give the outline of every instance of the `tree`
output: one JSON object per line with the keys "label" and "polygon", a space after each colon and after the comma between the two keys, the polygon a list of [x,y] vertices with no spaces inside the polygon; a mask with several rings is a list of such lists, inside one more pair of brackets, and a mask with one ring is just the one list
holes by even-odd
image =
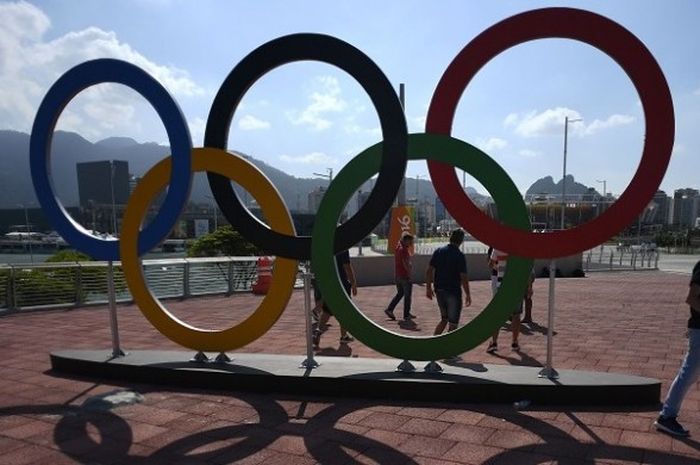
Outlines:
{"label": "tree", "polygon": [[92,261],[91,257],[84,253],[73,250],[68,249],[66,250],[62,250],[57,252],[51,256],[46,260],[47,263],[62,262],[75,262]]}
{"label": "tree", "polygon": [[194,241],[187,251],[188,257],[217,256],[221,255],[228,256],[244,256],[259,255],[259,249],[249,242],[230,226],[226,225],[209,234],[205,235]]}
{"label": "tree", "polygon": [[[107,279],[107,269],[103,266],[62,266],[57,267],[40,267],[28,269],[16,269],[14,280],[15,302],[19,307],[37,305],[55,305],[59,304],[72,305],[89,300],[91,295],[103,296],[108,292]],[[92,261],[91,257],[83,253],[72,250],[61,250],[47,259],[47,263],[63,263],[88,262]],[[123,291],[126,287],[125,281],[119,274],[115,273],[114,285],[117,292]]]}

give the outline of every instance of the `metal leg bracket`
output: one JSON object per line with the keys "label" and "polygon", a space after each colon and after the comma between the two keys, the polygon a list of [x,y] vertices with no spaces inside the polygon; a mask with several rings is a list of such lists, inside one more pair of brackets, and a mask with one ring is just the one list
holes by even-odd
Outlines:
{"label": "metal leg bracket", "polygon": [[443,372],[443,369],[441,365],[439,365],[436,361],[432,361],[425,365],[424,370],[425,372],[430,373],[439,373]]}
{"label": "metal leg bracket", "polygon": [[396,370],[397,372],[408,373],[412,373],[416,371],[416,367],[408,360],[404,360],[397,366]]}
{"label": "metal leg bracket", "polygon": [[206,363],[210,361],[209,357],[204,353],[200,351],[196,353],[191,361],[193,362],[200,363]]}

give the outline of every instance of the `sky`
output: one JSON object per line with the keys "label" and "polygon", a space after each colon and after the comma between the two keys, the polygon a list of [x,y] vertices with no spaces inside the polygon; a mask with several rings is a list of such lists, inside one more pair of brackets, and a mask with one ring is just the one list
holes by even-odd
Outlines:
{"label": "sky", "polygon": [[[606,16],[634,33],[655,56],[668,81],[674,101],[676,130],[674,154],[661,187],[669,193],[680,187],[700,188],[696,158],[700,144],[700,35],[700,1],[588,1],[584,2],[494,1],[245,1],[127,0],[119,1],[55,0],[43,2],[0,2],[0,128],[29,132],[39,103],[49,88],[68,68],[94,58],[119,58],[138,65],[160,81],[179,103],[187,120],[195,147],[202,146],[204,129],[213,97],[231,69],[252,50],[277,37],[300,32],[326,33],[354,45],[374,61],[396,87],[406,83],[406,118],[410,132],[423,132],[428,106],[439,79],[456,54],[483,30],[508,17],[537,7],[564,6],[580,8]],[[510,48],[485,65],[462,94],[451,135],[477,146],[501,164],[523,193],[537,178],[549,175],[561,179],[565,116],[583,120],[569,125],[567,171],[584,184],[619,194],[626,188],[639,163],[646,128],[639,97],[626,74],[611,58],[589,45],[566,39],[544,39]],[[378,118],[369,97],[349,75],[330,65],[314,62],[288,63],[266,74],[249,89],[233,117],[228,148],[246,153],[295,176],[308,177],[331,168],[337,173],[353,156],[382,139]],[[58,120],[58,129],[74,131],[93,142],[112,136],[129,136],[140,142],[168,143],[166,132],[155,111],[135,92],[120,85],[100,84],[81,92],[67,106]],[[406,175],[428,179],[425,162],[410,162]],[[485,192],[475,179],[467,177],[467,184]]]}

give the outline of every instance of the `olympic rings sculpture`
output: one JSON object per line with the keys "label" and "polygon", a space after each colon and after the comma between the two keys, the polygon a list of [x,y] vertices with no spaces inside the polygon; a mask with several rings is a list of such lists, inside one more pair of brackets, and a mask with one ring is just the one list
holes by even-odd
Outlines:
{"label": "olympic rings sculpture", "polygon": [[[387,78],[372,60],[356,48],[336,38],[319,34],[295,34],[275,39],[257,48],[236,65],[222,84],[211,107],[202,148],[193,149],[186,122],[176,102],[160,84],[137,66],[113,59],[100,59],[82,63],[67,72],[52,85],[37,111],[30,141],[30,169],[37,198],[56,230],[75,248],[101,260],[121,260],[127,283],[137,305],[154,327],[176,343],[197,350],[222,352],[240,348],[264,334],[279,319],[291,296],[298,260],[311,260],[323,298],[333,309],[338,321],[364,343],[385,355],[414,360],[435,360],[464,352],[483,342],[507,317],[523,295],[533,259],[565,256],[591,248],[620,231],[635,218],[657,191],[670,159],[674,138],[674,112],[669,88],[659,65],[644,44],[622,26],[596,13],[570,8],[547,8],[520,13],[491,26],[466,45],[449,65],[438,84],[429,107],[425,134],[409,134],[400,101]],[[640,96],[647,126],[641,161],[630,184],[614,205],[593,221],[569,230],[545,234],[532,234],[525,206],[513,182],[495,161],[474,146],[449,136],[455,111],[461,95],[475,74],[491,59],[512,46],[542,38],[567,38],[590,44],[612,57],[629,76]],[[359,242],[383,219],[398,191],[409,160],[426,159],[436,192],[453,218],[478,239],[511,255],[501,289],[477,318],[453,332],[433,337],[410,337],[390,332],[365,317],[344,293],[335,268],[334,254]],[[311,237],[297,236],[287,208],[272,183],[249,162],[226,151],[231,121],[243,95],[261,77],[278,66],[301,60],[314,60],[334,65],[350,74],[365,89],[377,110],[384,140],[362,152],[341,170],[322,199]],[[101,82],[121,83],[137,91],[152,104],[165,125],[173,154],[153,167],[139,183],[127,204],[120,241],[95,238],[69,216],[55,195],[48,168],[52,135],[61,111],[78,92]],[[139,257],[164,239],[174,225],[189,195],[192,173],[206,170],[213,194],[225,218],[248,240],[276,257],[271,290],[251,316],[234,327],[219,331],[197,329],[176,318],[153,297],[143,278]],[[494,197],[503,223],[490,219],[470,201],[459,186],[453,167],[460,167],[478,179]],[[366,204],[349,220],[335,229],[342,209],[356,188],[376,173],[378,177]],[[230,180],[239,183],[257,199],[271,225],[264,225],[244,206],[231,187]],[[152,198],[167,184],[168,192],[162,207],[151,223],[141,231],[142,219]]]}

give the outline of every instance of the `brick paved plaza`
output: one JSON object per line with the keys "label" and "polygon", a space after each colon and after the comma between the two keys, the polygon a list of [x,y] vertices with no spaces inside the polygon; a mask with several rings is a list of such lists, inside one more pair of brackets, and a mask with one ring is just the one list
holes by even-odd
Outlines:
{"label": "brick paved plaza", "polygon": [[[700,464],[700,441],[693,438],[679,440],[656,432],[652,426],[657,407],[627,408],[566,407],[554,408],[534,405],[519,411],[510,404],[461,404],[376,401],[349,398],[340,393],[334,398],[295,398],[235,392],[170,389],[162,386],[106,383],[96,379],[69,379],[50,372],[49,352],[61,348],[110,348],[107,308],[92,308],[12,314],[0,318],[0,464],[213,464],[236,463],[256,464],[357,463],[400,464],[611,464]],[[686,342],[684,335],[688,312],[684,302],[688,275],[659,272],[593,273],[586,278],[558,280],[554,367],[625,373],[660,378],[664,396],[679,366]],[[464,362],[539,366],[545,362],[547,279],[536,281],[534,315],[537,325],[521,336],[522,353],[511,352],[508,330],[501,331],[499,354],[485,354],[486,344],[462,357]],[[239,321],[253,309],[259,297],[245,295],[165,302],[177,316],[202,327],[221,328]],[[417,335],[429,335],[438,319],[436,304],[425,299],[423,287],[414,287],[414,311],[418,316],[415,329],[387,321],[382,311],[394,292],[392,287],[359,288],[357,302],[366,314],[388,328]],[[297,291],[281,319],[269,333],[242,351],[297,354],[301,362],[305,349],[302,293]],[[119,306],[120,332],[124,349],[179,348],[156,332],[133,305]],[[87,398],[118,389],[132,390],[144,395],[142,403],[99,412],[81,406]],[[341,347],[335,320],[322,340],[319,355],[382,357],[357,341]],[[679,421],[700,438],[700,391],[697,384],[686,398]],[[489,282],[472,282],[474,305],[463,317],[483,308],[490,296]]]}

